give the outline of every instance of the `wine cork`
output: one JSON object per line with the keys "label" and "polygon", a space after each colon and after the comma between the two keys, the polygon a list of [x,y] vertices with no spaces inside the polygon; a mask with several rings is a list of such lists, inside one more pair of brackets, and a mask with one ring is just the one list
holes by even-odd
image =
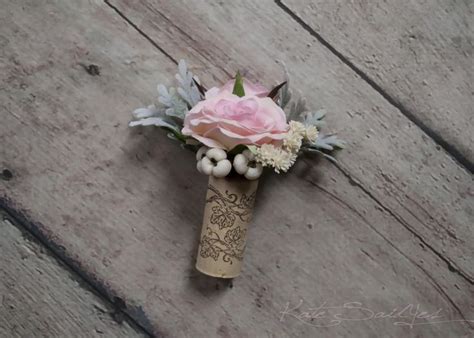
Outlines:
{"label": "wine cork", "polygon": [[234,278],[240,274],[246,244],[247,230],[252,216],[258,182],[257,180],[248,180],[241,176],[234,175],[221,178],[209,177],[208,187],[201,235],[196,264],[196,269],[207,275],[220,278]]}

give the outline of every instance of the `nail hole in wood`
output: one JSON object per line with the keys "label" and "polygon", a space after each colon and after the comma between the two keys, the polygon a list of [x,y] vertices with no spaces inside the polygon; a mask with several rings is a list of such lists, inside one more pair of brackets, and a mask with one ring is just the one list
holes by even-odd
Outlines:
{"label": "nail hole in wood", "polygon": [[82,64],[83,67],[89,75],[94,76],[99,76],[100,74],[100,68],[98,65],[92,64],[86,65]]}
{"label": "nail hole in wood", "polygon": [[0,177],[0,178],[6,181],[8,181],[12,179],[13,178],[13,174],[9,169],[5,169],[1,172]]}

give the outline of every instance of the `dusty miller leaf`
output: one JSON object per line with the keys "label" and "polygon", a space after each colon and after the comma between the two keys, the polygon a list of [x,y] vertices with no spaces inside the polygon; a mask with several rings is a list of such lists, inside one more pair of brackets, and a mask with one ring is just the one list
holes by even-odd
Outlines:
{"label": "dusty miller leaf", "polygon": [[198,88],[193,80],[193,76],[192,72],[187,69],[186,61],[180,59],[178,66],[178,74],[175,75],[179,85],[177,89],[178,93],[184,101],[186,101],[190,108],[198,103],[201,99],[201,95]]}
{"label": "dusty miller leaf", "polygon": [[289,80],[287,80],[287,81],[280,91],[280,98],[279,103],[281,108],[283,109],[287,106],[291,99],[292,93],[290,89],[289,88]]}
{"label": "dusty miller leaf", "polygon": [[283,109],[287,106],[291,99],[292,93],[290,89],[289,88],[290,84],[290,80],[288,70],[285,64],[283,63],[284,70],[285,76],[285,83],[281,89],[280,88],[279,97],[279,104],[282,109]]}
{"label": "dusty miller leaf", "polygon": [[137,109],[132,113],[134,120],[128,123],[130,127],[143,126],[156,126],[162,128],[171,132],[175,137],[177,139],[181,141],[185,141],[185,137],[181,133],[181,126],[177,124],[177,122],[165,114],[163,109],[158,109],[154,106],[150,106],[147,108],[141,108]]}
{"label": "dusty miller leaf", "polygon": [[303,114],[307,112],[308,110],[306,106],[306,100],[305,98],[300,96],[298,100],[296,102],[292,102],[290,108],[288,119],[291,120],[299,121],[303,118]]}
{"label": "dusty miller leaf", "polygon": [[337,163],[337,162],[336,158],[320,150],[313,148],[302,148],[302,151],[305,152],[313,153],[317,153],[321,155],[331,161]]}
{"label": "dusty miller leaf", "polygon": [[308,112],[304,114],[302,122],[307,126],[314,126],[318,128],[319,129],[325,125],[325,122],[323,120],[326,114],[326,110],[322,109],[315,112]]}
{"label": "dusty miller leaf", "polygon": [[186,137],[181,132],[184,118],[189,109],[202,99],[201,95],[198,88],[199,80],[188,70],[185,61],[181,60],[178,66],[178,73],[176,77],[178,84],[177,88],[170,87],[169,89],[161,84],[157,86],[158,96],[158,103],[149,107],[136,109],[132,114],[134,119],[129,124],[130,127],[139,126],[157,126],[170,132],[168,136],[182,142],[186,142]]}
{"label": "dusty miller leaf", "polygon": [[170,86],[169,91],[164,85],[160,84],[157,88],[159,94],[158,101],[163,105],[166,115],[174,117],[178,119],[183,120],[185,116],[188,111],[188,104],[184,101],[175,88],[171,87]]}
{"label": "dusty miller leaf", "polygon": [[171,122],[172,121],[167,121],[164,119],[160,117],[148,117],[150,118],[146,118],[135,121],[131,121],[129,124],[130,127],[141,126],[150,126],[152,125],[160,127],[164,127],[179,132],[179,130],[176,125]]}
{"label": "dusty miller leaf", "polygon": [[153,105],[152,105],[145,108],[139,108],[132,112],[132,115],[134,120],[138,120],[154,116],[160,116],[161,114],[161,112]]}
{"label": "dusty miller leaf", "polygon": [[319,135],[315,142],[310,144],[309,147],[311,148],[320,149],[324,150],[331,151],[337,148],[341,149],[345,147],[345,142],[337,137],[337,136],[333,134],[333,135]]}

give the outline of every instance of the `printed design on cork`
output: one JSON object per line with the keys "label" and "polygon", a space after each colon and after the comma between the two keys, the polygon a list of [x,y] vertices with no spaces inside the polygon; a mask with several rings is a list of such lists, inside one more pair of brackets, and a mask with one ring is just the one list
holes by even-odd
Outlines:
{"label": "printed design on cork", "polygon": [[207,188],[212,191],[214,194],[206,200],[206,203],[215,203],[216,205],[212,207],[212,213],[210,219],[210,223],[219,226],[219,229],[229,228],[233,226],[238,217],[242,222],[247,223],[250,221],[253,205],[255,200],[256,192],[254,192],[249,196],[242,194],[239,201],[237,194],[229,193],[226,189],[224,196],[218,189],[211,185]]}
{"label": "printed design on cork", "polygon": [[242,194],[239,199],[238,195],[230,193],[226,190],[224,195],[218,189],[209,184],[209,190],[214,193],[205,202],[213,204],[211,209],[210,224],[206,229],[206,233],[202,236],[201,241],[200,256],[204,258],[211,258],[217,261],[222,253],[222,261],[232,264],[234,259],[242,260],[245,247],[245,243],[246,229],[242,229],[239,225],[234,226],[237,220],[245,224],[250,221],[252,210],[256,194],[255,192],[250,195]]}
{"label": "printed design on cork", "polygon": [[207,233],[202,237],[200,255],[204,258],[212,257],[216,262],[219,258],[220,254],[223,254],[222,258],[224,262],[232,264],[234,258],[242,262],[245,246],[245,242],[246,230],[242,230],[239,226],[226,231],[223,238],[215,231],[214,231],[209,227],[207,227]]}

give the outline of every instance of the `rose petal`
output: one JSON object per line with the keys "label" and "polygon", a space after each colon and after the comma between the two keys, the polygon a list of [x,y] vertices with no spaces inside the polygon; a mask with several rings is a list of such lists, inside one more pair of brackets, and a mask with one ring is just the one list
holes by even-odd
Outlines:
{"label": "rose petal", "polygon": [[200,102],[186,114],[182,134],[191,136],[210,147],[230,149],[240,144],[254,144],[259,145],[267,143],[281,144],[288,130],[285,113],[274,101],[267,97],[259,97],[251,94],[255,94],[253,84],[249,83],[249,92],[242,98],[232,94],[229,90],[230,82],[218,91],[212,87],[205,100]]}

